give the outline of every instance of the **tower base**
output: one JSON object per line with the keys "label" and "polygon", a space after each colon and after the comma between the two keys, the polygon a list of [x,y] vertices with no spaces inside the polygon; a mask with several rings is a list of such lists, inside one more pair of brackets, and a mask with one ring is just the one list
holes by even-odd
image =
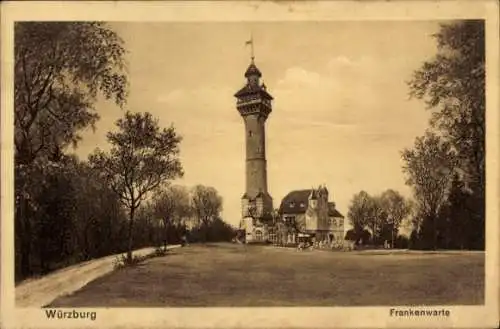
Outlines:
{"label": "tower base", "polygon": [[246,217],[242,219],[241,228],[245,233],[245,243],[249,244],[258,243],[268,243],[270,240],[269,229],[269,225],[268,221],[260,219],[255,219],[251,217]]}

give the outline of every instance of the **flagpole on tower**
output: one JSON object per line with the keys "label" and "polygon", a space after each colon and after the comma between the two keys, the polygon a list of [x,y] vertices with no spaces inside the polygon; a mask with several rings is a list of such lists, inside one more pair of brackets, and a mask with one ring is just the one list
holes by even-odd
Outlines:
{"label": "flagpole on tower", "polygon": [[253,64],[254,60],[254,48],[253,37],[253,33],[251,33],[251,36],[249,41],[246,41],[245,45],[250,45],[251,47],[251,60]]}
{"label": "flagpole on tower", "polygon": [[253,33],[251,33],[251,57],[252,63],[254,60],[254,46],[253,37]]}

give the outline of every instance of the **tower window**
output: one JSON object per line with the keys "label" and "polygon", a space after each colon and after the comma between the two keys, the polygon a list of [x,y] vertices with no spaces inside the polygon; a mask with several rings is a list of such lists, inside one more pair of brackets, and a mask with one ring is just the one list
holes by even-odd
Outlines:
{"label": "tower window", "polygon": [[253,135],[253,133],[250,129],[248,133],[249,137],[252,137]]}

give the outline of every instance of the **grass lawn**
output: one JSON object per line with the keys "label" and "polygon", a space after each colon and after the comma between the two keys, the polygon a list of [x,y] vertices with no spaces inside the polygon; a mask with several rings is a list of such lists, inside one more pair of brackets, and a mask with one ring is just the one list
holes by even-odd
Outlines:
{"label": "grass lawn", "polygon": [[373,306],[396,305],[471,305],[484,303],[484,253],[457,253],[427,254],[423,253],[373,254],[360,252],[298,251],[264,246],[251,246],[227,244],[208,245],[193,245],[175,250],[166,256],[148,260],[140,265],[115,271],[92,282],[76,293],[56,299],[50,306],[55,307],[114,307],[215,306]]}

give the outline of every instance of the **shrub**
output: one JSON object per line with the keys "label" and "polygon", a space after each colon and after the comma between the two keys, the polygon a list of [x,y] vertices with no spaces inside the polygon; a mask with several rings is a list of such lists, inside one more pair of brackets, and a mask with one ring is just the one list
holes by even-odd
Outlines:
{"label": "shrub", "polygon": [[132,267],[137,265],[144,260],[148,258],[148,256],[133,256],[131,260],[128,259],[125,254],[116,257],[114,262],[113,263],[114,269],[121,269],[127,267]]}

